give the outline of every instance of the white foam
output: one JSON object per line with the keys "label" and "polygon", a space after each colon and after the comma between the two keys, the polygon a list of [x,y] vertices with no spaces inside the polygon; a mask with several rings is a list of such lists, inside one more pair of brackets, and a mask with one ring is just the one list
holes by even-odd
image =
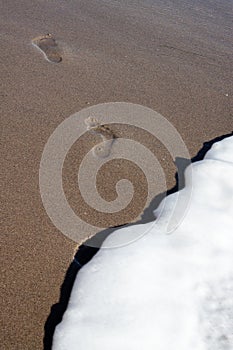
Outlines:
{"label": "white foam", "polygon": [[[161,220],[151,228],[150,224],[138,225],[118,230],[106,239],[105,246],[109,246],[112,240],[127,232],[132,235],[150,228],[149,232],[133,243],[123,247],[112,249],[101,249],[91,261],[79,271],[74,284],[68,307],[61,322],[56,328],[53,341],[53,350],[185,350],[228,350],[233,348],[233,137],[229,137],[214,145],[206,155],[204,160],[193,164],[186,172],[186,187],[182,190],[184,194],[192,186],[192,196],[189,209],[179,227],[170,235],[164,234],[163,226],[176,195],[169,196],[166,200]],[[192,185],[190,182],[190,173],[192,169]],[[161,206],[154,213],[159,214]]]}

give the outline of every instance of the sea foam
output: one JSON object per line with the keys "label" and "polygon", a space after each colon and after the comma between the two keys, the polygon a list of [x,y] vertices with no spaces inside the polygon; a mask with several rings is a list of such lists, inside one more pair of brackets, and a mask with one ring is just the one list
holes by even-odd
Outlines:
{"label": "sea foam", "polygon": [[[215,144],[202,160],[191,165],[185,172],[186,186],[182,191],[190,194],[190,185],[192,188],[189,206],[182,221],[172,234],[165,234],[164,226],[175,196],[167,196],[164,211],[162,203],[155,212],[156,216],[161,215],[161,220],[152,224],[137,225],[117,230],[107,238],[102,247],[92,260],[79,271],[75,281],[68,306],[62,321],[56,328],[53,341],[53,350],[165,350],[227,350],[233,348],[233,204],[233,136]],[[118,248],[107,249],[111,244],[111,239],[115,243],[120,236],[126,234],[133,235],[139,231],[148,232],[132,243]]]}

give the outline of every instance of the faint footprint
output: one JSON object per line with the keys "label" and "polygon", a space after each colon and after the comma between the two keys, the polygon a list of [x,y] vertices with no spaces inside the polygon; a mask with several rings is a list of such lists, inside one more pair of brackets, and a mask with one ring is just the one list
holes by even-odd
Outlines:
{"label": "faint footprint", "polygon": [[32,40],[32,43],[43,52],[47,60],[54,63],[58,63],[62,61],[62,57],[59,51],[60,51],[58,46],[52,34],[45,34],[47,35],[42,35],[37,37]]}
{"label": "faint footprint", "polygon": [[95,146],[93,150],[95,156],[102,158],[108,157],[111,151],[111,148],[115,138],[115,136],[111,130],[107,127],[105,125],[101,125],[96,118],[90,117],[85,120],[85,124],[87,125],[87,130],[93,133],[101,136],[103,142]]}

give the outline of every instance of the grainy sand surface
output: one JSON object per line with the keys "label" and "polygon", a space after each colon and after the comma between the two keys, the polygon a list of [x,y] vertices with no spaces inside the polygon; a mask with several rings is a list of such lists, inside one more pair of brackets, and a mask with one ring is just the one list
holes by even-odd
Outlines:
{"label": "grainy sand surface", "polygon": [[[233,122],[232,109],[233,82],[232,69],[232,10],[231,1],[224,0],[190,1],[167,1],[137,0],[99,1],[93,0],[45,1],[2,1],[0,15],[0,54],[1,89],[0,93],[1,107],[1,160],[3,216],[1,234],[1,309],[0,342],[2,350],[35,350],[43,348],[44,325],[52,305],[58,301],[60,288],[71,259],[76,244],[68,239],[53,226],[44,209],[40,197],[38,181],[39,164],[44,146],[51,133],[66,118],[85,107],[105,102],[124,101],[145,105],[160,113],[172,123],[181,135],[189,150],[191,156],[195,156],[204,142],[232,131]],[[116,125],[115,131],[120,136],[133,137],[153,150],[161,161],[167,179],[168,189],[174,185],[175,168],[168,153],[144,132]],[[70,176],[64,186],[68,195],[72,196],[74,184],[74,160],[82,155],[98,138],[88,133],[79,143],[68,158],[65,172]],[[33,38],[52,32],[62,58],[60,63],[49,63],[42,52],[32,45]],[[116,168],[108,169],[111,179],[130,176],[132,181],[143,183],[143,178],[134,179],[132,168],[122,160],[119,168],[123,169],[116,174]],[[132,207],[129,211],[110,220],[106,225],[115,225],[129,221],[138,214]],[[106,175],[98,178],[99,191],[112,200],[111,190],[107,190]],[[82,211],[81,198],[70,198],[73,206]],[[140,205],[135,202],[134,208],[140,208],[144,194],[142,189],[138,196]],[[86,215],[95,222],[93,212],[87,208]]]}

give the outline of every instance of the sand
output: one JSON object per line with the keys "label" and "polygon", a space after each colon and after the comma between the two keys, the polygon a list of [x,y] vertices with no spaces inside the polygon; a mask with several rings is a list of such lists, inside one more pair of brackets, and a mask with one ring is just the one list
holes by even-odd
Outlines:
{"label": "sand", "polygon": [[[40,197],[38,176],[40,160],[46,141],[55,128],[70,115],[86,107],[105,102],[123,101],[137,103],[151,108],[160,113],[176,127],[189,150],[191,157],[195,156],[205,142],[232,131],[232,96],[233,92],[230,1],[184,1],[175,3],[171,1],[65,1],[34,1],[24,0],[20,2],[13,0],[2,4],[0,16],[1,36],[0,58],[1,84],[1,159],[3,216],[1,234],[1,331],[0,344],[3,349],[32,350],[43,349],[44,326],[53,305],[59,301],[60,288],[72,258],[76,243],[63,235],[51,222],[45,211]],[[73,206],[94,223],[98,223],[100,219],[74,194],[74,161],[79,162],[83,153],[98,141],[98,135],[87,133],[68,157],[64,173],[68,174],[64,187]],[[113,133],[119,136],[137,139],[151,149],[161,162],[166,175],[168,190],[175,184],[175,167],[168,152],[144,132],[133,128],[116,125]],[[122,160],[97,178],[99,191],[108,198],[112,199],[112,191],[108,179],[114,180],[129,176],[132,182],[144,184],[142,173],[137,180],[133,175],[135,166]],[[32,39],[52,33],[56,41],[56,48],[63,59],[58,63],[49,62],[41,50],[32,45]],[[129,211],[110,218],[106,225],[113,226],[134,220],[143,208],[145,192],[142,187]],[[165,189],[158,188],[156,195]]]}
{"label": "sand", "polygon": [[47,33],[46,35],[42,35],[37,37],[32,40],[32,44],[36,47],[41,50],[47,60],[52,63],[59,63],[62,61],[62,57],[60,52],[59,54],[59,47],[56,42],[56,40],[52,35],[51,33]]}

